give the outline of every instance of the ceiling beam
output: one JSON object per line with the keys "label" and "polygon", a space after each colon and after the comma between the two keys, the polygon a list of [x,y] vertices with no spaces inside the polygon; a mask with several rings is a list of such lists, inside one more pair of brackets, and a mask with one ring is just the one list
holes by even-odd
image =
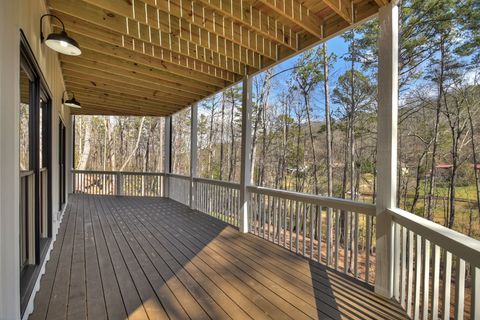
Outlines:
{"label": "ceiling beam", "polygon": [[259,34],[276,42],[294,51],[298,51],[297,40],[297,33],[293,31],[290,27],[283,24],[270,16],[241,0],[195,0],[194,4],[197,2],[209,7],[224,17],[231,19],[247,28],[253,30]]}
{"label": "ceiling beam", "polygon": [[268,8],[302,28],[319,39],[323,39],[323,30],[322,26],[323,24],[322,20],[313,14],[302,4],[296,0],[291,0],[287,1],[289,5],[286,5],[286,0],[255,0],[258,2],[268,7]]}

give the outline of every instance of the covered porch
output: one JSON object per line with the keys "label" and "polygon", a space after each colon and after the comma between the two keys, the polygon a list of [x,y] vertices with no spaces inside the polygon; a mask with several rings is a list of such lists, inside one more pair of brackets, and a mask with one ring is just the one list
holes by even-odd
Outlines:
{"label": "covered porch", "polygon": [[[0,28],[6,44],[2,49],[2,105],[10,106],[1,111],[1,166],[0,319],[245,319],[480,319],[480,241],[403,210],[397,207],[397,160],[399,19],[398,0],[257,0],[167,0],[41,0],[31,15],[44,21],[55,36],[67,30],[82,50],[81,57],[55,54],[43,45],[37,19],[32,24],[20,8],[31,10],[29,1],[2,1],[0,14],[8,28]],[[376,16],[379,22],[376,152],[376,184],[374,204],[326,196],[255,186],[252,177],[252,77]],[[160,172],[99,171],[74,170],[74,115],[90,115],[163,117],[163,160]],[[198,173],[198,106],[201,101],[241,82],[239,180],[231,182],[201,178]],[[33,147],[28,151],[30,171],[20,170],[18,156],[22,147],[19,136],[19,76],[12,82],[6,74],[16,74],[31,59],[36,74],[27,80],[30,95],[26,101],[34,111],[42,86],[52,87],[44,113],[33,113],[28,136]],[[176,112],[189,108],[189,171],[183,176],[172,171],[172,117]],[[20,284],[26,264],[34,270],[25,289]],[[67,100],[78,108],[68,109]],[[17,49],[20,38],[23,52]]]}
{"label": "covered porch", "polygon": [[[30,319],[197,319],[392,319],[404,319],[407,315],[402,308],[391,300],[376,296],[370,286],[282,248],[251,234],[242,234],[232,225],[170,199],[153,197],[125,197],[76,194],[71,197],[53,250],[35,300],[35,307]],[[276,243],[283,244],[283,234]],[[225,221],[235,221],[226,217]]]}

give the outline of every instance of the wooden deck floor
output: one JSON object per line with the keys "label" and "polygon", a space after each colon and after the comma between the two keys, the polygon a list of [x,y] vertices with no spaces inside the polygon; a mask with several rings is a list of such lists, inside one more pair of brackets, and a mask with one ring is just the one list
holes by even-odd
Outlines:
{"label": "wooden deck floor", "polygon": [[38,293],[35,300],[35,310],[29,319],[209,319],[247,318],[260,319],[405,319],[405,315],[396,305],[375,295],[369,290],[318,264],[300,257],[276,245],[251,235],[244,235],[228,225],[209,216],[192,211],[183,205],[169,199],[72,195]]}

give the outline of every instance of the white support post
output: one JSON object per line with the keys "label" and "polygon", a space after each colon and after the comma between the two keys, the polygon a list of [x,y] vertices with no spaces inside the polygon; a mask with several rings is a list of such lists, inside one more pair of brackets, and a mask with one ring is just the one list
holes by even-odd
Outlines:
{"label": "white support post", "polygon": [[163,162],[164,168],[164,174],[165,172],[163,187],[163,196],[165,197],[169,197],[169,179],[168,174],[170,173],[171,165],[170,163],[171,161],[171,116],[167,116],[166,118],[165,116],[164,135],[164,164]]}
{"label": "white support post", "polygon": [[197,175],[197,147],[198,149],[197,141],[198,137],[197,133],[198,127],[198,108],[196,103],[191,105],[191,141],[190,174],[190,208],[195,211],[196,207],[196,185],[194,179]]}
{"label": "white support post", "polygon": [[251,183],[251,162],[252,130],[252,83],[252,78],[249,76],[245,76],[243,80],[242,99],[242,126],[241,149],[241,165],[240,188],[240,227],[240,232],[244,233],[248,233],[249,229],[248,222],[250,206],[250,196],[247,188]]}
{"label": "white support post", "polygon": [[379,40],[378,98],[377,158],[378,182],[376,204],[377,208],[376,255],[376,269],[375,292],[390,299],[393,294],[394,250],[393,241],[393,225],[391,216],[385,210],[396,207],[397,179],[397,133],[398,111],[398,11],[397,0],[392,0],[390,3],[380,9],[379,16],[380,31]]}

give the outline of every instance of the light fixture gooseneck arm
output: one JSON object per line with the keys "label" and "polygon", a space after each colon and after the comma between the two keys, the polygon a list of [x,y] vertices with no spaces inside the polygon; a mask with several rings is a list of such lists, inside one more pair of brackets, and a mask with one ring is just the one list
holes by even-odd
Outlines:
{"label": "light fixture gooseneck arm", "polygon": [[63,21],[59,18],[56,16],[52,14],[45,14],[41,16],[40,23],[40,39],[43,44],[44,39],[43,30],[43,23],[42,23],[44,18],[48,16],[50,16],[56,19],[61,23],[63,31],[65,31],[65,27]]}

